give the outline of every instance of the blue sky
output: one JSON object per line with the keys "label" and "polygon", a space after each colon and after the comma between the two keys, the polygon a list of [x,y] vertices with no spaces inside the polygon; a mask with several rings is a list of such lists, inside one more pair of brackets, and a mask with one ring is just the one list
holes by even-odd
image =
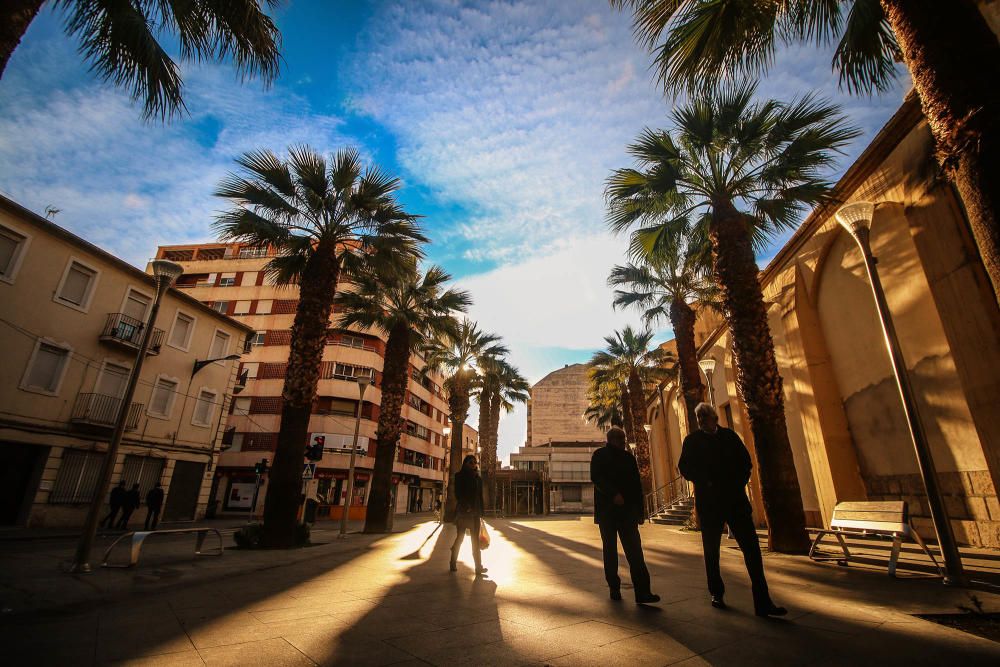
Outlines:
{"label": "blue sky", "polygon": [[[654,89],[648,55],[633,43],[628,17],[611,10],[605,0],[506,2],[368,2],[292,0],[275,15],[284,40],[281,78],[267,91],[254,81],[241,85],[225,64],[183,65],[189,116],[167,125],[143,122],[125,94],[95,80],[62,30],[60,18],[47,8],[33,23],[0,82],[0,191],[39,213],[50,205],[61,209],[56,222],[141,266],[160,244],[211,240],[212,217],[223,205],[210,194],[241,151],[265,147],[281,152],[290,144],[307,143],[324,152],[349,144],[404,182],[401,198],[409,211],[425,216],[430,260],[444,265],[477,300],[471,315],[507,340],[514,361],[533,382],[562,365],[586,360],[605,336],[636,317],[612,310],[605,280],[611,265],[621,262],[624,243],[603,230],[602,187],[609,170],[630,164],[623,148],[645,126],[665,127],[671,103]],[[908,82],[877,98],[851,98],[838,93],[827,50],[802,45],[781,51],[759,94],[785,100],[815,90],[839,101],[862,132],[836,172],[845,169],[900,103]],[[501,422],[501,450],[504,456],[524,442],[525,419],[522,407]]]}

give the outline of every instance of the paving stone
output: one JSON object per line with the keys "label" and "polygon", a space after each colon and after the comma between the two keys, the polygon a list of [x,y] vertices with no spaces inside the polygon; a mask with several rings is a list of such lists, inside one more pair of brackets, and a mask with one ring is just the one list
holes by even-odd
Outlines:
{"label": "paving stone", "polygon": [[206,666],[211,667],[288,667],[311,666],[317,664],[284,639],[276,638],[198,650]]}

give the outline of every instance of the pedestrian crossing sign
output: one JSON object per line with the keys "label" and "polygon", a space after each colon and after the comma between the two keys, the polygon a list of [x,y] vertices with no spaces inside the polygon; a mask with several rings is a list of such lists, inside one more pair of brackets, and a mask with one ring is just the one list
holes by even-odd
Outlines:
{"label": "pedestrian crossing sign", "polygon": [[316,473],[317,463],[314,462],[310,463],[305,463],[302,476],[302,479],[306,480],[313,479]]}

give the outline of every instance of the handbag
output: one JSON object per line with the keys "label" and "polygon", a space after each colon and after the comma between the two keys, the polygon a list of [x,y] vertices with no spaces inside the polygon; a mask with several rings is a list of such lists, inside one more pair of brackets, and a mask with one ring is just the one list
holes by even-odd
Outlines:
{"label": "handbag", "polygon": [[480,521],[479,536],[479,543],[480,549],[485,549],[489,548],[490,544],[490,535],[487,529],[485,521]]}

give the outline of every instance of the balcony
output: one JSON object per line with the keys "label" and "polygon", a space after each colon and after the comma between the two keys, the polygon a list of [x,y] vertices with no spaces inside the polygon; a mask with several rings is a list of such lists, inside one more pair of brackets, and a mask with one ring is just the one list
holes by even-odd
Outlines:
{"label": "balcony", "polygon": [[[113,428],[122,399],[114,396],[92,393],[81,393],[77,397],[70,419],[73,424],[107,428]],[[132,403],[129,408],[125,426],[125,430],[130,431],[137,428],[144,404]]]}
{"label": "balcony", "polygon": [[[105,326],[99,338],[102,341],[116,344],[133,349],[138,349],[141,345],[144,326],[143,322],[122,313],[110,313],[107,318]],[[159,354],[165,334],[163,330],[154,327],[147,354],[152,355]]]}

